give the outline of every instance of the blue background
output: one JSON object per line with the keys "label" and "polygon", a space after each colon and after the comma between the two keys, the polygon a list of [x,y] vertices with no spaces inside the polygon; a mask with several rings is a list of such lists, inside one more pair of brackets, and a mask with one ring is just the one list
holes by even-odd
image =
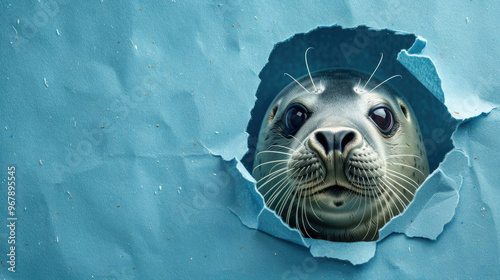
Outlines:
{"label": "blue background", "polygon": [[[70,2],[66,0],[41,1],[33,3],[0,1],[0,152],[1,179],[0,206],[7,225],[7,166],[15,164],[17,189],[16,273],[7,272],[8,265],[0,267],[1,276],[7,279],[30,279],[217,278],[254,277],[279,279],[354,278],[499,278],[500,206],[498,155],[500,69],[498,34],[493,27],[499,25],[500,2],[496,1],[415,2],[381,1],[375,4],[367,1],[337,1],[326,4],[322,1],[253,2],[237,1],[163,1],[153,4],[106,1]],[[234,158],[241,159],[247,150],[247,126],[260,82],[259,75],[275,45],[297,34],[337,24],[348,29],[360,25],[415,34],[428,40],[423,54],[431,59],[441,80],[426,76],[429,65],[416,59],[403,65],[436,93],[441,86],[450,115],[462,121],[453,137],[457,150],[449,155],[447,165],[460,183],[458,205],[435,241],[410,232],[392,234],[377,244],[375,255],[354,266],[353,259],[367,253],[354,245],[348,261],[311,256],[310,249],[245,226],[235,213],[258,213],[261,201],[236,190],[252,185]],[[6,265],[8,227],[0,231],[0,260]],[[426,215],[439,217],[440,205],[431,203]]]}

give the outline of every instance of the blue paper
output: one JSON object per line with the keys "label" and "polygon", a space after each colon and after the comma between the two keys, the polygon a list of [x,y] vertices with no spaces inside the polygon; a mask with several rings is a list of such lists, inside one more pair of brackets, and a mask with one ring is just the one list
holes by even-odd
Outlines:
{"label": "blue paper", "polygon": [[[209,2],[166,1],[150,3],[95,1],[42,0],[33,2],[14,1],[1,3],[0,42],[0,207],[5,226],[0,232],[0,275],[6,279],[201,279],[264,278],[269,279],[366,278],[497,278],[500,253],[498,150],[500,89],[499,46],[493,26],[498,26],[499,1],[439,3],[430,0],[412,3],[352,1],[326,3],[319,1],[277,3],[233,1]],[[247,129],[261,80],[259,76],[274,48],[319,28],[331,30],[384,30],[406,41],[384,57],[380,75],[391,74],[400,69],[414,75],[421,85],[443,100],[449,115],[441,129],[426,131],[435,145],[434,157],[445,161],[435,163],[432,176],[419,194],[426,203],[418,203],[383,229],[385,238],[376,243],[348,244],[304,239],[265,209],[243,164],[247,146]],[[16,259],[15,272],[9,271],[7,190],[9,166],[16,166]],[[371,72],[381,54],[367,53],[365,61],[357,60],[365,51],[382,43],[366,34],[368,47],[360,40],[344,42],[359,49],[353,56],[341,54],[347,63],[362,63]],[[293,71],[303,71],[303,53],[308,46],[298,44],[289,57]],[[317,48],[310,52],[312,60],[321,61],[323,53]],[[327,61],[310,67],[340,67]],[[422,103],[420,114],[436,112]],[[454,135],[442,143],[441,132],[447,136]],[[288,83],[281,71],[274,73]]]}

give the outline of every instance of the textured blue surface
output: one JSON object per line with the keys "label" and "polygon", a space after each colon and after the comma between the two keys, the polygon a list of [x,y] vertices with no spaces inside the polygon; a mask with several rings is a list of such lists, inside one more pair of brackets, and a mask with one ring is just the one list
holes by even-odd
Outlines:
{"label": "textured blue surface", "polygon": [[[403,5],[397,1],[338,1],[326,4],[322,1],[290,1],[281,3],[233,1],[208,2],[164,1],[153,4],[104,1],[69,2],[64,0],[34,2],[2,1],[0,9],[0,155],[0,210],[7,225],[7,166],[15,164],[17,189],[16,273],[7,272],[7,226],[0,230],[0,274],[5,279],[19,279],[230,278],[316,279],[419,278],[498,278],[500,259],[499,157],[500,111],[494,108],[500,104],[500,47],[493,26],[499,26],[499,1],[417,2]],[[373,258],[361,265],[329,258],[315,258],[310,254],[325,255],[324,247],[307,248],[251,228],[260,226],[257,217],[263,202],[251,194],[251,179],[241,172],[245,168],[237,161],[246,153],[246,129],[260,81],[258,77],[275,45],[297,34],[336,24],[348,28],[360,25],[415,34],[428,41],[423,54],[432,60],[440,80],[445,102],[451,115],[463,121],[452,138],[457,150],[447,156],[448,171],[436,178],[438,196],[422,191],[423,197],[456,204],[457,198],[445,182],[460,182],[457,206],[436,240],[407,236],[422,236],[421,229],[432,216],[442,220],[440,204],[430,203],[419,215],[418,227],[391,234],[377,244]],[[418,78],[422,64],[402,63]],[[235,213],[251,213],[244,225]],[[357,255],[368,254],[353,245],[352,255]]]}

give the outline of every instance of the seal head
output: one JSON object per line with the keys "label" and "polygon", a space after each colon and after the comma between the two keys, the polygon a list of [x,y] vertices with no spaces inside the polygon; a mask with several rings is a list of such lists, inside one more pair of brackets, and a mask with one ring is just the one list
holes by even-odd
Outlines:
{"label": "seal head", "polygon": [[300,230],[306,237],[338,241],[370,241],[378,239],[378,232],[390,219],[403,211],[413,199],[415,192],[429,174],[429,169],[422,137],[414,112],[404,98],[386,83],[378,81],[365,73],[344,69],[336,69],[317,72],[294,81],[279,93],[269,107],[260,129],[254,163],[253,173],[259,191],[263,196],[267,206],[274,210],[287,224]]}

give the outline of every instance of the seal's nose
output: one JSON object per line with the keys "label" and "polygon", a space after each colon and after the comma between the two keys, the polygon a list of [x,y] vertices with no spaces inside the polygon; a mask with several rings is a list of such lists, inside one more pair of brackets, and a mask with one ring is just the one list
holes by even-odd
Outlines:
{"label": "seal's nose", "polygon": [[336,150],[343,154],[349,151],[351,149],[347,146],[352,142],[356,142],[357,138],[359,138],[358,133],[354,130],[350,128],[336,128],[334,129],[322,129],[314,131],[311,136],[309,140],[309,144],[318,152],[326,156],[331,152],[335,152],[333,151]]}

